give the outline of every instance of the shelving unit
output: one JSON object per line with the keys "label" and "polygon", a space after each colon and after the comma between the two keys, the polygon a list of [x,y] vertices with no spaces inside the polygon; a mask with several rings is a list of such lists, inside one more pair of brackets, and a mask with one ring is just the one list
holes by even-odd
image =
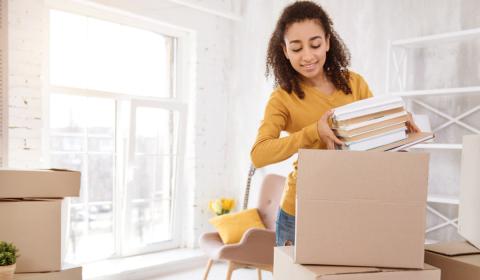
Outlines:
{"label": "shelving unit", "polygon": [[462,150],[462,144],[440,144],[432,143],[430,144],[428,143],[424,144],[419,144],[412,147],[412,149],[441,149],[445,150],[447,149],[458,150]]}
{"label": "shelving unit", "polygon": [[[387,83],[386,90],[387,94],[408,98],[414,104],[419,106],[427,111],[429,115],[432,114],[445,118],[445,122],[431,130],[438,135],[451,124],[456,124],[472,134],[480,134],[480,126],[474,126],[464,121],[466,117],[470,116],[480,110],[480,103],[455,116],[450,115],[440,109],[428,104],[421,100],[423,97],[440,96],[448,96],[454,99],[467,95],[480,94],[480,85],[464,87],[439,88],[416,90],[407,90],[407,75],[409,59],[409,51],[415,48],[427,48],[455,42],[468,42],[468,40],[476,39],[480,39],[480,28],[460,31],[399,40],[391,42],[388,49],[387,74]],[[425,143],[414,146],[412,149],[424,149],[430,152],[455,151],[461,152],[462,148],[462,143]],[[429,204],[427,210],[434,215],[439,218],[441,222],[427,229],[426,234],[450,226],[457,228],[458,217],[449,218],[445,215],[434,208]],[[459,205],[459,198],[455,196],[438,194],[429,194],[428,199],[428,203],[438,203],[448,205]],[[391,88],[396,85],[395,89]]]}

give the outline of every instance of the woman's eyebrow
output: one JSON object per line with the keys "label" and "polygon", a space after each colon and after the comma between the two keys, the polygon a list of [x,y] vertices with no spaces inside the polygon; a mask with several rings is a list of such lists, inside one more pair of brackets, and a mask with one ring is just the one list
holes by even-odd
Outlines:
{"label": "woman's eyebrow", "polygon": [[312,37],[308,40],[310,41],[317,40],[315,39],[320,39],[323,37],[319,36],[315,36],[313,37]]}
{"label": "woman's eyebrow", "polygon": [[[320,39],[323,37],[319,35],[312,37],[308,40],[310,41],[317,40],[315,39]],[[298,40],[293,40],[289,42],[289,44],[300,43],[301,43],[301,40],[300,40],[296,39]]]}

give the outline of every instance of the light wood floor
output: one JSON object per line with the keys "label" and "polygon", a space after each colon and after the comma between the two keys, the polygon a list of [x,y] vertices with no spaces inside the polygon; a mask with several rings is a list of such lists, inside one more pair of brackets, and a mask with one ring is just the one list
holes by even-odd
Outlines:
{"label": "light wood floor", "polygon": [[[202,279],[204,271],[204,267],[203,267],[192,270],[160,277],[149,279],[150,280],[191,280]],[[226,276],[227,268],[227,263],[214,263],[210,271],[208,280],[224,280]],[[256,270],[252,269],[239,269],[234,271],[232,278],[232,280],[257,280],[257,274]],[[272,273],[266,271],[262,271],[262,280],[272,280],[273,278]]]}

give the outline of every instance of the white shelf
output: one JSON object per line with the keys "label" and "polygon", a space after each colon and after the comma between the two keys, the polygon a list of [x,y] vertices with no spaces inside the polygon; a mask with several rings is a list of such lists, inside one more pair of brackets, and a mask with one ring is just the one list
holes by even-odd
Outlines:
{"label": "white shelf", "polygon": [[[429,96],[436,97],[441,95],[453,98],[464,96],[468,94],[480,94],[480,85],[475,85],[464,87],[438,88],[422,90],[407,90],[409,86],[408,72],[411,68],[410,63],[414,59],[410,50],[417,48],[434,48],[442,45],[446,43],[476,43],[480,38],[480,28],[465,30],[460,31],[392,41],[389,46],[387,57],[387,73],[386,92],[393,96],[410,98],[411,101],[427,110],[426,112],[441,116],[446,121],[435,129],[439,134],[441,130],[452,124],[456,124],[470,131],[477,133],[480,131],[477,125],[470,125],[461,120],[480,110],[480,105],[469,109],[465,109],[457,115],[457,112],[450,113],[437,106],[433,106],[422,101],[421,97]],[[458,227],[458,217],[450,218],[430,205],[426,209],[443,222],[426,229],[426,233],[428,233],[450,227]],[[433,142],[414,145],[411,149],[423,149],[435,151],[439,153],[449,151],[462,151],[462,144],[456,144],[438,143]],[[427,201],[430,203],[437,203],[447,205],[459,205],[459,199],[458,195],[429,194]],[[425,243],[435,243],[437,240],[426,240]],[[460,44],[453,45],[458,49]],[[391,92],[395,88],[398,92]],[[452,172],[456,171],[452,167]]]}
{"label": "white shelf", "polygon": [[479,93],[480,95],[480,86],[476,86],[472,87],[468,87],[450,88],[439,89],[421,90],[395,92],[390,93],[394,96],[406,97],[411,96],[415,96],[436,95],[457,94]]}
{"label": "white shelf", "polygon": [[461,150],[462,148],[462,144],[450,144],[432,143],[426,143],[422,144],[418,144],[411,147],[409,148],[416,149],[444,149],[457,150]]}
{"label": "white shelf", "polygon": [[442,195],[435,194],[433,195],[428,195],[428,199],[427,200],[428,202],[439,203],[447,204],[458,205],[459,204],[459,200],[458,198],[454,196]]}
{"label": "white shelf", "polygon": [[450,42],[475,38],[480,35],[480,28],[476,28],[474,29],[470,29],[454,32],[438,34],[420,37],[411,38],[407,39],[393,41],[391,44],[392,47],[399,47],[412,48],[425,46],[431,44],[436,44]]}
{"label": "white shelf", "polygon": [[439,243],[439,241],[438,240],[430,239],[425,239],[424,245],[425,244],[432,244]]}

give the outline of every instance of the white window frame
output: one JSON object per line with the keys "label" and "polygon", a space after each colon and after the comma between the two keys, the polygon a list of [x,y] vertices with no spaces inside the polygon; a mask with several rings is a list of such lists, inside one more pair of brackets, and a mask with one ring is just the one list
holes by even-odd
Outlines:
{"label": "white window frame", "polygon": [[[158,33],[175,38],[176,40],[174,72],[172,86],[175,96],[171,98],[146,97],[110,92],[50,85],[49,72],[49,33],[50,23],[48,19],[44,24],[45,36],[43,66],[45,81],[42,92],[43,117],[46,131],[42,137],[42,152],[45,164],[49,167],[49,140],[50,136],[49,119],[49,97],[51,92],[56,92],[67,95],[110,98],[116,100],[117,106],[119,101],[130,101],[130,131],[129,139],[135,141],[135,109],[140,106],[145,107],[161,108],[178,111],[179,115],[178,141],[177,146],[176,179],[172,199],[172,240],[152,244],[143,249],[133,250],[128,250],[122,244],[125,237],[121,211],[116,211],[113,218],[116,225],[113,233],[116,238],[115,247],[115,253],[111,258],[123,257],[175,248],[185,244],[188,237],[182,234],[182,229],[188,221],[182,214],[188,202],[175,195],[186,190],[184,175],[184,159],[186,151],[186,137],[188,113],[188,102],[195,86],[194,80],[195,76],[195,47],[196,34],[193,30],[165,23],[125,11],[89,2],[81,2],[70,0],[46,0],[44,12],[45,18],[49,19],[50,10],[57,10],[94,18]],[[133,147],[135,143],[117,143],[117,148],[115,168],[116,170],[113,203],[116,203],[116,207],[125,207],[121,198],[125,196],[125,180],[132,150],[125,152]],[[116,128],[120,119],[117,113],[116,118]],[[62,213],[65,220],[67,213]],[[122,165],[123,161],[127,166]]]}
{"label": "white window frame", "polygon": [[139,107],[144,108],[153,108],[170,110],[179,112],[178,140],[176,153],[175,186],[172,195],[172,203],[173,203],[171,216],[172,226],[172,238],[170,241],[166,241],[153,244],[146,249],[124,251],[124,255],[134,255],[149,252],[159,251],[178,247],[182,244],[181,233],[182,225],[184,221],[181,214],[182,208],[185,204],[186,201],[181,201],[181,197],[176,194],[183,193],[179,183],[184,176],[183,168],[186,148],[186,131],[187,107],[185,103],[171,102],[160,102],[141,100],[131,100],[130,123],[130,135],[128,163],[132,162],[135,156],[135,149],[136,145],[135,141],[136,129],[136,111]]}

